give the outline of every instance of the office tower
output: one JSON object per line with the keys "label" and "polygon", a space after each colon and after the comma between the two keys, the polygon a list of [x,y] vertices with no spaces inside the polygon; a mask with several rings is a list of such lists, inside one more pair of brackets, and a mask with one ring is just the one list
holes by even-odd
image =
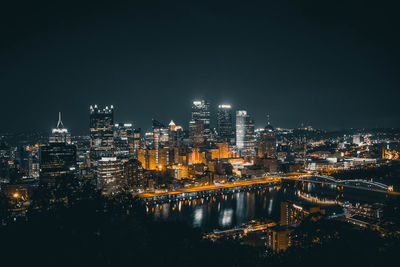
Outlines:
{"label": "office tower", "polygon": [[129,160],[123,164],[123,185],[126,189],[131,190],[143,190],[144,188],[144,177],[143,173],[144,171],[141,162],[136,159],[131,159]]}
{"label": "office tower", "polygon": [[75,145],[64,143],[51,143],[48,145],[40,147],[40,181],[47,183],[54,183],[58,177],[64,176],[70,174],[74,172],[76,167],[76,149]]}
{"label": "office tower", "polygon": [[190,149],[186,146],[181,146],[174,148],[173,152],[171,152],[171,155],[172,161],[169,162],[172,162],[174,164],[182,165],[186,166],[188,163],[188,155],[190,151]]}
{"label": "office tower", "polygon": [[217,143],[218,150],[219,154],[219,158],[221,159],[228,158],[229,156],[229,147],[228,143]]}
{"label": "office tower", "polygon": [[204,123],[201,121],[197,121],[191,120],[189,123],[189,142],[190,146],[195,147],[200,147],[204,146],[205,141],[204,128]]}
{"label": "office tower", "polygon": [[15,161],[14,161],[17,167],[19,173],[22,177],[21,178],[24,176],[27,176],[29,172],[29,153],[26,148],[25,146],[18,146],[15,151]]}
{"label": "office tower", "polygon": [[208,101],[202,100],[200,101],[193,101],[192,106],[191,119],[194,123],[195,124],[200,124],[197,122],[201,122],[203,125],[202,135],[204,136],[205,141],[209,141],[211,139],[210,120],[210,105]]}
{"label": "office tower", "polygon": [[237,148],[243,155],[248,156],[254,156],[255,152],[254,137],[254,123],[247,111],[243,110],[238,110],[236,113],[236,144]]}
{"label": "office tower", "polygon": [[108,195],[117,193],[121,188],[123,176],[123,170],[121,161],[114,157],[103,157],[98,161],[97,170],[97,175],[98,183],[104,195]]}
{"label": "office tower", "polygon": [[153,132],[154,148],[157,149],[161,147],[167,147],[169,146],[168,141],[169,143],[169,128],[167,127],[162,123],[154,119],[153,120],[153,124],[152,128]]}
{"label": "office tower", "polygon": [[158,151],[153,149],[151,150],[147,150],[147,157],[146,161],[147,169],[152,170],[156,170],[158,167],[158,163],[157,165],[158,159]]}
{"label": "office tower", "polygon": [[147,169],[148,168],[147,155],[147,150],[145,149],[139,149],[138,152],[138,156],[137,154],[138,160],[141,164],[144,169]]}
{"label": "office tower", "polygon": [[[168,153],[162,152],[163,151],[167,148],[169,147],[169,128],[167,127],[162,123],[158,121],[153,119],[153,147],[154,153],[149,151],[149,168],[153,170],[155,165],[155,169],[161,169],[158,167],[162,166],[166,166],[168,161],[167,156],[168,158]],[[153,159],[154,156],[154,160]]]}
{"label": "office tower", "polygon": [[114,136],[113,132],[114,120],[114,115],[113,106],[109,107],[107,106],[103,109],[98,108],[96,104],[94,107],[90,105],[90,129],[91,145],[91,160],[97,160],[103,157],[108,157],[113,155],[114,143]]}
{"label": "office tower", "polygon": [[169,125],[169,147],[171,148],[178,147],[182,145],[183,145],[183,140],[184,134],[183,129],[181,126],[177,126],[171,119],[171,121]]}
{"label": "office tower", "polygon": [[203,152],[199,149],[201,148],[192,148],[190,153],[188,155],[188,163],[189,165],[205,163],[205,152]]}
{"label": "office tower", "polygon": [[138,151],[141,147],[141,128],[136,128],[138,129],[134,129],[133,136],[133,157],[136,158],[138,157]]}
{"label": "office tower", "polygon": [[275,132],[274,127],[270,124],[269,119],[269,115],[267,125],[261,133],[260,139],[257,146],[258,152],[258,157],[263,158],[271,159],[275,159],[277,157],[276,144]]}
{"label": "office tower", "polygon": [[166,168],[169,164],[169,149],[167,148],[160,148],[158,151],[157,166],[158,170],[162,170]]}
{"label": "office tower", "polygon": [[153,131],[149,131],[151,132],[145,132],[144,137],[144,147],[149,149],[154,147],[154,138]]}
{"label": "office tower", "polygon": [[246,135],[245,128],[247,115],[247,111],[242,110],[238,110],[236,113],[236,146],[238,150],[244,150],[245,144],[245,133]]}
{"label": "office tower", "polygon": [[29,177],[31,178],[35,178],[35,179],[39,178],[40,174],[40,150],[38,145],[33,145],[35,146],[29,146],[25,149],[28,151],[29,155],[28,159],[29,161]]}
{"label": "office tower", "polygon": [[[45,183],[55,183],[58,177],[66,176],[75,172],[76,166],[77,149],[75,145],[71,144],[70,134],[63,124],[61,118],[61,113],[59,113],[59,119],[56,128],[52,129],[48,145],[41,146],[39,152],[39,176],[41,181]],[[32,152],[32,172],[35,172],[34,168],[35,158],[34,152],[37,147],[28,147],[27,150]]]}
{"label": "office tower", "polygon": [[218,140],[221,142],[226,142],[232,144],[234,143],[234,138],[233,119],[232,110],[230,105],[220,105],[218,106],[217,117],[217,128]]}
{"label": "office tower", "polygon": [[51,136],[50,134],[49,141],[51,143],[66,143],[70,144],[71,142],[71,136],[67,129],[64,126],[61,119],[61,112],[59,112],[59,116],[58,121],[56,128],[52,129]]}
{"label": "office tower", "polygon": [[134,130],[132,124],[128,123],[124,123],[126,124],[115,124],[114,127],[114,154],[117,158],[121,159],[124,159],[133,158],[134,152]]}

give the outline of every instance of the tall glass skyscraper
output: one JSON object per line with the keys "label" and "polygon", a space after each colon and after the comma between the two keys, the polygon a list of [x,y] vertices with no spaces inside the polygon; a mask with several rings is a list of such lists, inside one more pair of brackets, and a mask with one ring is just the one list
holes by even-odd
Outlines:
{"label": "tall glass skyscraper", "polygon": [[109,108],[107,105],[104,109],[100,109],[97,105],[93,105],[95,106],[90,106],[90,133],[91,145],[90,143],[91,151],[91,160],[97,160],[103,157],[108,157],[113,156],[114,142],[114,135],[113,131],[114,123],[114,114],[112,104]]}
{"label": "tall glass skyscraper", "polygon": [[252,119],[248,113],[244,110],[238,110],[236,113],[236,146],[239,151],[243,154],[247,156],[251,156],[255,155],[254,132],[254,123]]}
{"label": "tall glass skyscraper", "polygon": [[276,159],[277,155],[276,146],[276,140],[274,127],[270,124],[269,119],[269,115],[267,125],[262,132],[260,138],[259,142],[257,146],[258,147],[258,151],[257,153],[260,158]]}
{"label": "tall glass skyscraper", "polygon": [[39,155],[40,161],[40,180],[45,183],[55,183],[58,178],[67,175],[71,174],[75,171],[76,167],[76,146],[73,144],[71,144],[71,139],[70,135],[68,131],[64,126],[61,120],[61,113],[59,113],[59,119],[56,128],[52,129],[52,131],[49,140],[49,145],[41,146]]}
{"label": "tall glass skyscraper", "polygon": [[234,142],[234,138],[233,119],[232,110],[230,105],[220,105],[218,106],[217,117],[217,127],[218,141],[223,142],[233,143]]}
{"label": "tall glass skyscraper", "polygon": [[134,129],[131,123],[118,123],[114,125],[114,153],[117,158],[122,159],[127,159],[132,157],[133,159],[134,153]]}
{"label": "tall glass skyscraper", "polygon": [[[202,135],[206,141],[210,140],[211,138],[210,121],[210,106],[209,102],[204,100],[199,100],[201,101],[193,101],[192,106],[191,118],[191,122],[189,127],[190,135],[191,136],[198,136]],[[200,123],[204,125],[201,127],[199,126]],[[191,127],[191,126],[196,125],[198,126],[196,127]],[[201,132],[191,132],[194,131],[200,131],[201,129]]]}

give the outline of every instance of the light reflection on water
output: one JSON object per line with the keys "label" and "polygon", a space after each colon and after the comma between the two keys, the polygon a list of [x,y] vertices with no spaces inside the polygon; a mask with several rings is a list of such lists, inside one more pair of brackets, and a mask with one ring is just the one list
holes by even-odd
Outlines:
{"label": "light reflection on water", "polygon": [[223,228],[230,226],[231,226],[232,222],[233,209],[225,209],[221,214],[220,212],[219,223]]}
{"label": "light reflection on water", "polygon": [[[146,209],[148,213],[152,214],[155,220],[182,221],[188,223],[194,227],[198,227],[205,231],[211,231],[215,229],[225,229],[239,226],[253,219],[263,218],[278,221],[280,216],[280,206],[281,202],[289,200],[304,201],[301,197],[296,194],[298,190],[304,193],[309,193],[318,198],[325,199],[335,199],[337,195],[336,187],[329,186],[322,186],[310,183],[306,183],[296,188],[290,186],[286,187],[267,187],[250,191],[244,191],[190,200],[182,200],[175,202],[160,204],[148,207]],[[376,201],[376,194],[372,199],[370,193],[364,193],[363,198],[372,201]],[[360,200],[357,198],[352,198],[352,193],[346,193],[351,202]],[[384,198],[385,194],[381,194],[378,198]]]}
{"label": "light reflection on water", "polygon": [[197,207],[194,212],[194,217],[193,226],[196,227],[201,227],[203,218],[203,208],[201,207]]}
{"label": "light reflection on water", "polygon": [[270,198],[268,208],[268,215],[271,215],[272,211],[273,200],[274,199]]}
{"label": "light reflection on water", "polygon": [[147,208],[148,213],[152,214],[155,220],[183,221],[195,227],[198,227],[204,230],[223,229],[231,228],[245,223],[252,219],[263,217],[271,219],[276,219],[279,214],[279,202],[273,200],[278,197],[276,190],[269,190],[266,188],[255,191],[245,192],[238,192],[204,198],[189,200],[182,200],[175,202],[154,205]]}

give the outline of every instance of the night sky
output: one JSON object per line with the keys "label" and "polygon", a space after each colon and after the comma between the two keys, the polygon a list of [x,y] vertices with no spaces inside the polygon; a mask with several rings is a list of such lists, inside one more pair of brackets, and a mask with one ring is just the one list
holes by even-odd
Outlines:
{"label": "night sky", "polygon": [[150,1],[97,1],[10,1],[0,7],[0,86],[1,90],[0,117],[0,132],[36,130],[46,132],[57,124],[57,111],[62,111],[64,124],[75,134],[88,133],[89,109],[90,104],[114,104],[116,122],[130,122],[143,129],[150,127],[152,117],[168,123],[171,119],[186,128],[190,115],[191,100],[207,98],[214,107],[222,103],[232,104],[235,109],[247,109],[259,127],[266,125],[266,115],[270,113],[272,125],[284,127],[298,127],[301,123],[327,129],[350,127],[400,127],[400,45],[398,1],[311,1],[307,0],[281,1]]}

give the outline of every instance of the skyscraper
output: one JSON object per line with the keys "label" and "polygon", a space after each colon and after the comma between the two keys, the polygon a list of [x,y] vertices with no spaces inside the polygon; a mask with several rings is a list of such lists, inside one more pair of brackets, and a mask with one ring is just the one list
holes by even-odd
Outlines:
{"label": "skyscraper", "polygon": [[73,173],[76,167],[76,146],[71,144],[70,135],[68,131],[64,126],[61,120],[61,113],[59,113],[59,118],[58,122],[57,127],[52,130],[49,140],[49,144],[45,146],[40,147],[40,165],[40,178],[42,182],[49,183],[54,183],[58,177]]}
{"label": "skyscraper", "polygon": [[71,143],[71,136],[67,129],[68,128],[65,128],[61,119],[61,112],[59,112],[59,116],[58,121],[56,128],[53,128],[51,134],[49,138],[49,142],[52,143]]}
{"label": "skyscraper", "polygon": [[[200,126],[197,126],[201,123],[203,124],[202,135],[203,135],[205,140],[207,141],[211,139],[210,118],[210,106],[209,102],[204,100],[199,100],[201,101],[193,101],[192,105],[191,120],[192,125],[196,124],[197,125],[196,129],[199,129]],[[190,135],[192,135],[191,132]]]}
{"label": "skyscraper", "polygon": [[190,146],[195,147],[201,147],[203,146],[205,142],[204,129],[204,123],[201,121],[197,121],[191,120],[189,123],[189,142]]}
{"label": "skyscraper", "polygon": [[123,124],[119,123],[118,123],[114,125],[114,152],[115,156],[121,159],[127,159],[134,156],[134,130],[132,124],[128,123]]}
{"label": "skyscraper", "polygon": [[75,145],[68,144],[64,143],[51,143],[46,146],[42,146],[40,149],[40,178],[42,182],[49,183],[54,183],[58,177],[72,173],[76,167],[76,149]]}
{"label": "skyscraper", "polygon": [[276,144],[275,132],[274,127],[270,124],[269,119],[269,115],[268,118],[267,125],[261,133],[260,139],[257,146],[258,152],[258,157],[263,158],[274,159],[277,157]]}
{"label": "skyscraper", "polygon": [[133,140],[133,148],[134,158],[137,158],[138,155],[137,155],[139,148],[140,150],[141,142],[141,128],[136,128],[134,129]]}
{"label": "skyscraper", "polygon": [[114,157],[102,157],[98,162],[97,171],[97,175],[98,183],[100,186],[103,194],[108,195],[113,194],[120,191],[123,180],[123,170],[121,161]]}
{"label": "skyscraper", "polygon": [[181,126],[177,126],[171,119],[171,121],[169,124],[169,147],[172,148],[181,146],[183,144],[183,140],[184,134],[183,129]]}
{"label": "skyscraper", "polygon": [[252,156],[255,154],[254,137],[254,123],[252,119],[248,113],[244,110],[238,110],[236,113],[236,145],[239,151],[246,156]]}
{"label": "skyscraper", "polygon": [[220,105],[218,106],[217,117],[217,128],[218,140],[221,142],[225,142],[232,143],[234,142],[234,138],[233,119],[232,110],[230,105]]}
{"label": "skyscraper", "polygon": [[94,107],[90,105],[90,135],[91,141],[90,145],[91,149],[91,160],[97,160],[103,157],[107,157],[113,156],[114,142],[114,135],[113,131],[114,121],[114,117],[113,106],[109,107],[107,106],[103,109],[98,108],[96,104]]}
{"label": "skyscraper", "polygon": [[169,128],[162,123],[154,119],[153,120],[152,130],[153,132],[153,139],[154,149],[157,149],[161,147],[168,147],[169,145]]}

